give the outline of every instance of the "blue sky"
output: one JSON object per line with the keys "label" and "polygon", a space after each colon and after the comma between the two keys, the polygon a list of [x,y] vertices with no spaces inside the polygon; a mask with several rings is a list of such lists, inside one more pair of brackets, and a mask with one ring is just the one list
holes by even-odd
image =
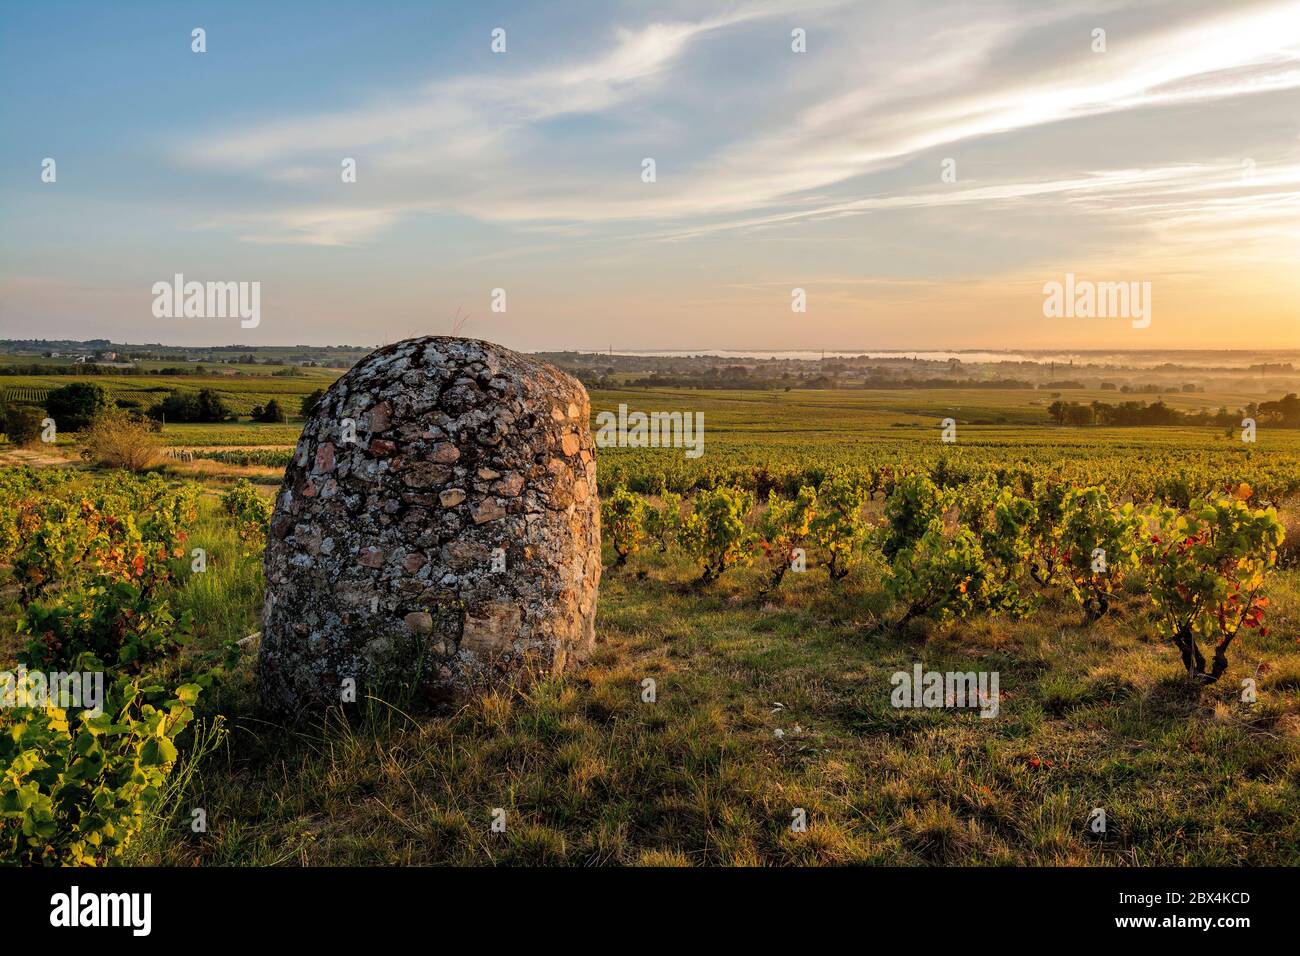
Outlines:
{"label": "blue sky", "polygon": [[[520,348],[1300,347],[1300,3],[992,0],[986,2],[392,3],[5,3],[0,32],[0,337],[86,337],[201,344],[371,343],[450,330],[457,309],[470,315],[464,331]],[[1124,322],[1044,319],[1042,285],[1069,271],[1101,281],[1151,281],[1156,321],[1139,333]],[[262,323],[253,331],[223,319],[155,319],[150,287],[178,272],[188,279],[262,283]],[[792,288],[807,290],[808,312],[790,312]],[[340,181],[342,158],[357,160],[357,182]],[[489,311],[492,289],[506,289],[506,313]],[[56,159],[57,182],[40,181],[43,158]],[[207,53],[191,52],[193,28],[206,30]],[[490,50],[495,27],[506,29],[506,53]],[[656,182],[641,181],[643,158],[656,159]],[[791,51],[793,29],[806,31],[807,53]],[[955,163],[955,182],[940,177],[945,159]]]}

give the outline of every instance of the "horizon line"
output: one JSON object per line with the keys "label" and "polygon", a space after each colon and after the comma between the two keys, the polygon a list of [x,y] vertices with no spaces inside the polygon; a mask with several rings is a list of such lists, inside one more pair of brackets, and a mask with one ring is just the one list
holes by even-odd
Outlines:
{"label": "horizon line", "polygon": [[[795,352],[853,354],[880,353],[900,355],[941,352],[958,354],[981,353],[1031,354],[1156,354],[1179,353],[1300,353],[1300,348],[1270,347],[1249,348],[1235,347],[1191,347],[1033,348],[1006,346],[955,347],[933,346],[914,348],[870,347],[736,347],[732,346],[686,347],[660,346],[606,348],[556,347],[512,350],[534,354],[545,353],[607,354],[670,353],[684,356],[709,354],[715,352],[781,353]],[[0,345],[20,345],[30,343],[66,343],[84,345],[90,342],[107,342],[113,346],[143,348],[154,347],[195,350],[244,348],[251,349],[279,349],[304,348],[374,350],[413,338],[442,337],[473,339],[501,344],[493,340],[471,335],[445,336],[432,333],[425,336],[410,336],[377,344],[245,343],[237,341],[222,345],[154,342],[119,342],[106,338],[81,339],[59,338],[0,339]]]}

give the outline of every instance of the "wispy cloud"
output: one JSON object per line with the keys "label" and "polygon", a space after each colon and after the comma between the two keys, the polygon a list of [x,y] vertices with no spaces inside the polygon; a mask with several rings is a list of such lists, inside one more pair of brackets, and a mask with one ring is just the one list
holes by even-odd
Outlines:
{"label": "wispy cloud", "polygon": [[237,238],[243,241],[266,244],[298,243],[310,245],[333,246],[351,245],[371,239],[397,220],[400,214],[397,210],[378,208],[352,207],[343,208],[313,207],[309,209],[274,212],[262,215],[250,214],[231,218],[212,224],[222,226],[235,225]]}
{"label": "wispy cloud", "polygon": [[[677,237],[915,205],[955,204],[1101,188],[1120,172],[1045,185],[1033,182],[1032,157],[1026,157],[1023,181],[939,195],[816,202],[815,191],[846,191],[854,182],[922,155],[973,141],[1082,118],[1300,88],[1300,2],[1250,4],[1131,30],[1112,29],[1106,53],[1094,53],[1079,3],[1022,9],[1006,4],[947,7],[912,24],[882,66],[843,60],[844,49],[882,24],[878,16],[855,6],[836,9],[839,36],[814,33],[813,44],[837,44],[837,62],[794,114],[757,110],[750,133],[700,150],[688,142],[662,161],[672,169],[650,190],[628,173],[640,157],[629,157],[621,177],[582,160],[560,167],[544,127],[558,117],[664,110],[664,102],[702,94],[673,73],[702,41],[774,16],[774,6],[740,7],[725,16],[618,28],[603,49],[538,69],[445,78],[353,109],[270,122],[242,131],[223,128],[190,144],[180,155],[184,162],[292,183],[304,189],[292,206],[229,219],[245,241],[327,244],[368,242],[404,215],[445,211],[499,224],[600,227],[651,220],[678,223]],[[351,206],[320,195],[338,174],[332,156],[366,154],[367,204]],[[737,99],[739,87],[761,103],[764,77],[694,72],[689,83],[706,76],[720,85],[709,94]],[[1073,30],[1076,41],[1051,56],[1033,55],[1034,43]],[[826,5],[805,11],[815,24]],[[1131,174],[1147,180],[1160,171]]]}

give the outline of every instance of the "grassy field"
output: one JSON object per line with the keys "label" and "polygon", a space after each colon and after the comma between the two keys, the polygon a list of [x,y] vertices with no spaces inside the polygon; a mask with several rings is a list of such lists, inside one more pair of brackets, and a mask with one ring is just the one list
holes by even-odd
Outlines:
{"label": "grassy field", "polygon": [[[698,572],[680,554],[646,550],[602,579],[596,652],[587,665],[559,678],[470,700],[454,712],[430,715],[404,700],[377,701],[293,730],[269,725],[258,714],[253,693],[254,647],[247,646],[233,676],[202,697],[201,713],[225,715],[229,736],[131,851],[131,862],[175,865],[489,863],[640,864],[1226,865],[1300,863],[1300,569],[1278,570],[1270,580],[1270,635],[1240,638],[1228,677],[1207,690],[1188,685],[1174,649],[1155,638],[1142,593],[1126,592],[1111,618],[1085,626],[1076,604],[1054,591],[1027,621],[983,617],[964,623],[913,622],[902,631],[874,626],[887,610],[879,555],[863,559],[844,580],[832,583],[819,565],[760,598],[753,569],[730,572],[702,593],[689,585]],[[1064,429],[1048,426],[1034,392],[716,392],[643,390],[593,393],[593,405],[705,411],[707,465],[927,459],[938,453],[937,420],[959,419],[959,453],[992,461],[1096,461],[1118,471],[1242,453],[1240,444],[1213,429]],[[211,554],[210,572],[181,586],[172,602],[199,622],[191,657],[258,631],[262,596],[259,555],[233,533],[216,497],[235,477],[252,476],[272,495],[279,469],[197,461],[165,466],[208,487],[192,539]],[[918,663],[927,670],[997,671],[1001,681],[1001,712],[993,720],[950,708],[910,710],[890,706],[891,676]],[[298,426],[167,426],[167,443],[190,448],[291,447]],[[682,462],[680,449],[606,449],[599,467],[634,472]],[[1262,434],[1250,463],[1277,469],[1300,468],[1300,434]],[[209,832],[195,835],[186,823],[194,806],[207,810]],[[1242,702],[1240,681],[1257,680],[1258,702]],[[1088,826],[1097,807],[1107,814],[1105,834]],[[506,812],[506,833],[489,828],[496,807]],[[792,813],[807,815],[807,832],[791,832]],[[656,682],[654,703],[642,699],[645,679]],[[19,460],[20,452],[0,450],[0,464]],[[1293,524],[1297,503],[1282,501]]]}
{"label": "grassy field", "polygon": [[[301,398],[318,388],[326,388],[342,374],[341,370],[316,368],[291,368],[292,374],[275,375],[291,367],[263,366],[220,366],[231,371],[221,374],[171,376],[157,375],[100,375],[96,376],[34,375],[0,376],[0,393],[11,388],[54,389],[76,381],[88,381],[104,388],[110,401],[134,401],[146,408],[160,401],[172,390],[195,393],[204,388],[216,391],[232,411],[243,416],[249,415],[253,407],[275,399],[295,414]],[[168,363],[151,363],[165,368]]]}
{"label": "grassy field", "polygon": [[[688,484],[707,474],[726,481],[730,472],[765,464],[777,469],[799,466],[922,463],[931,465],[943,456],[955,462],[1013,467],[1019,464],[1098,467],[1122,476],[1138,465],[1157,475],[1184,466],[1231,470],[1244,459],[1253,470],[1277,469],[1300,491],[1300,431],[1260,429],[1256,444],[1244,445],[1237,432],[1209,427],[1059,427],[1050,425],[1046,411],[1054,393],[1031,390],[879,390],[705,391],[690,389],[635,389],[591,392],[593,416],[626,405],[634,410],[702,412],[705,424],[705,455],[687,460],[679,449],[602,449],[602,488],[649,473],[675,475]],[[279,456],[261,456],[273,469],[287,462],[301,427],[299,421],[279,426],[255,423],[167,424],[161,433],[166,446],[194,451],[197,457],[219,450],[263,449]],[[106,387],[128,389],[146,385],[154,389],[216,387],[241,414],[273,397],[294,412],[303,396],[327,384],[338,372],[309,368],[305,379],[275,379],[263,374],[237,380],[176,378],[100,379]],[[1239,406],[1260,397],[1228,392],[1169,394],[1167,403],[1185,410]],[[1117,401],[1115,392],[1072,390],[1061,394],[1073,401]],[[951,446],[939,442],[939,423],[947,417],[956,420],[959,440]],[[74,443],[74,436],[61,436],[61,442]]]}
{"label": "grassy field", "polygon": [[[1300,862],[1300,656],[1294,642],[1300,602],[1294,574],[1274,585],[1278,617],[1273,637],[1250,643],[1236,671],[1260,674],[1260,704],[1243,705],[1232,682],[1200,695],[1183,681],[1175,655],[1125,618],[1084,629],[1075,607],[1048,606],[1031,622],[922,627],[905,634],[870,634],[861,619],[873,602],[879,569],[865,566],[834,587],[814,572],[777,597],[758,604],[743,573],[701,598],[684,587],[693,572],[675,560],[652,557],[602,581],[598,650],[588,666],[564,678],[479,698],[450,715],[431,720],[396,703],[372,702],[363,715],[289,733],[258,722],[250,695],[251,662],[222,708],[236,719],[225,753],[205,767],[191,803],[205,808],[214,827],[202,838],[170,826],[139,847],[139,862],[177,864],[425,864],[429,863],[734,864],[1238,865]],[[1003,709],[995,720],[947,709],[900,711],[889,706],[890,674],[920,660],[928,670],[999,670]],[[1098,806],[1107,812],[1108,832],[1098,837],[1087,824]],[[808,814],[807,833],[791,833],[791,814],[800,807]],[[494,807],[507,813],[506,834],[489,831]],[[642,702],[644,679],[656,681],[656,703]],[[1127,610],[1137,615],[1141,597],[1131,595]]]}

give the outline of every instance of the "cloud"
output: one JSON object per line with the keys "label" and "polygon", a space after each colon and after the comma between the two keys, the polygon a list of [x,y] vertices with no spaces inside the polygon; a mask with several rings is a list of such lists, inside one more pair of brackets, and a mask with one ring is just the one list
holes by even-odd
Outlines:
{"label": "cloud", "polygon": [[[785,54],[768,69],[735,69],[757,41],[776,51],[795,15],[774,4],[742,6],[723,16],[615,28],[604,48],[530,70],[446,77],[356,108],[260,124],[251,129],[211,131],[180,153],[186,164],[279,181],[300,191],[294,202],[275,209],[230,214],[223,221],[245,242],[345,244],[372,241],[405,216],[449,213],[509,227],[598,235],[661,224],[655,235],[683,238],[907,207],[933,207],[1140,189],[1172,170],[1113,170],[1061,179],[1035,176],[1035,155],[1021,157],[1019,182],[986,183],[968,189],[882,197],[869,181],[927,153],[1071,121],[1300,89],[1300,2],[1289,0],[1210,9],[1170,7],[1158,21],[1134,17],[1126,4],[944,4],[921,10],[912,7],[815,4],[798,10],[813,32],[808,55]],[[640,154],[610,152],[614,135],[606,125],[554,133],[549,125],[561,118],[604,117],[614,126],[635,114],[638,127],[659,121],[683,134],[664,148],[659,181],[649,187],[638,179]],[[337,171],[321,157],[360,156],[368,206],[338,203]],[[695,101],[705,96],[737,106],[742,117],[719,117],[716,130],[701,129]],[[1109,25],[1107,52],[1092,52],[1091,25],[1096,19]],[[779,10],[787,14],[755,34],[744,27],[773,18]],[[715,41],[706,55],[695,56],[706,37]]]}
{"label": "cloud", "polygon": [[1300,195],[1300,166],[1285,164],[1272,168],[1260,168],[1248,173],[1240,162],[1094,171],[1067,179],[1011,182],[873,197],[813,206],[805,209],[701,226],[682,231],[661,233],[647,238],[688,239],[715,232],[776,226],[806,220],[817,220],[892,210],[972,205],[994,206],[1057,196],[1076,206],[1105,213],[1140,212],[1152,222],[1179,225],[1192,221],[1209,222],[1222,216],[1247,217],[1266,204],[1274,215],[1300,214],[1295,204]]}
{"label": "cloud", "polygon": [[457,158],[490,148],[507,130],[566,115],[608,110],[633,97],[651,83],[698,38],[712,31],[756,17],[758,12],[738,12],[727,16],[695,22],[652,23],[637,29],[617,28],[611,49],[586,60],[518,74],[474,74],[432,82],[409,94],[395,93],[382,101],[347,110],[263,123],[243,132],[227,130],[200,138],[179,152],[181,161],[196,166],[249,171],[326,151],[347,153],[375,146],[390,147],[411,157],[413,143],[424,150]]}
{"label": "cloud", "polygon": [[325,246],[344,246],[358,244],[372,239],[399,218],[399,211],[379,208],[353,207],[314,207],[308,209],[276,212],[263,215],[246,215],[213,222],[211,226],[235,225],[239,240],[263,244],[299,244]]}

